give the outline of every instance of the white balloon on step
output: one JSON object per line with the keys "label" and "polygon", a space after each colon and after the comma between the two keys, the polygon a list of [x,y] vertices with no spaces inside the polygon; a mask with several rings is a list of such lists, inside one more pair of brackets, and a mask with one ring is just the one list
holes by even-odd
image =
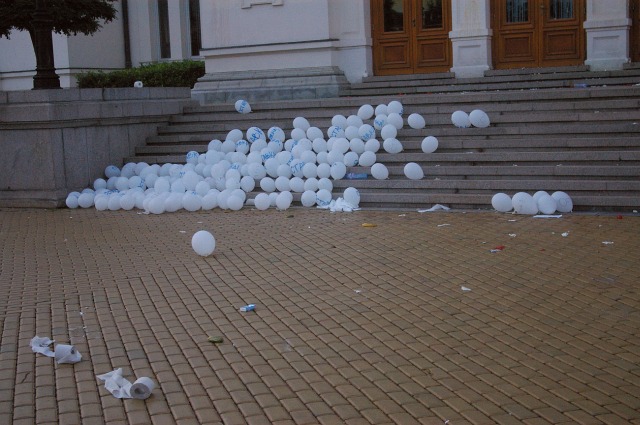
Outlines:
{"label": "white balloon on step", "polygon": [[373,106],[369,104],[365,104],[360,107],[358,111],[357,116],[363,120],[367,120],[371,118],[375,112]]}
{"label": "white balloon on step", "polygon": [[543,214],[554,214],[557,209],[557,203],[555,199],[551,195],[547,194],[542,194],[544,195],[539,196],[537,200],[538,210]]}
{"label": "white balloon on step", "polygon": [[410,127],[414,129],[421,129],[425,127],[426,123],[424,118],[420,114],[416,113],[412,113],[407,119],[407,121]]}
{"label": "white balloon on step", "polygon": [[513,208],[517,214],[533,215],[538,213],[538,206],[537,204],[531,195],[525,192],[517,192],[512,198],[512,202]]}
{"label": "white balloon on step", "polygon": [[493,195],[491,203],[492,203],[493,208],[500,212],[507,212],[512,210],[513,208],[512,200],[510,196],[504,193],[498,193]]}
{"label": "white balloon on step", "polygon": [[557,206],[557,211],[564,213],[572,212],[573,208],[573,202],[570,196],[566,193],[562,191],[556,191],[550,195],[556,200]]}
{"label": "white balloon on step", "polygon": [[454,126],[458,127],[459,128],[467,128],[471,126],[471,122],[470,122],[468,114],[463,111],[459,110],[452,113],[451,120]]}
{"label": "white balloon on step", "polygon": [[436,137],[432,136],[426,136],[421,143],[421,148],[424,153],[432,153],[436,151],[438,147],[438,140]]}
{"label": "white balloon on step", "polygon": [[404,169],[404,173],[406,177],[412,180],[418,180],[423,178],[424,177],[424,173],[420,165],[414,162],[410,162],[405,165]]}
{"label": "white balloon on step", "polygon": [[371,168],[371,173],[373,177],[379,180],[383,180],[388,178],[389,174],[387,167],[384,164],[380,163],[375,163]]}
{"label": "white balloon on step", "polygon": [[474,109],[469,115],[469,120],[472,125],[479,128],[487,128],[490,124],[490,120],[488,116],[484,111],[478,109]]}

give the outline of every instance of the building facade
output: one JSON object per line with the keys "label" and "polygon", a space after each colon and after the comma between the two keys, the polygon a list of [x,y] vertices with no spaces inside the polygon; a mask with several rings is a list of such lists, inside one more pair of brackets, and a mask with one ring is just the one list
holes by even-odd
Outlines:
{"label": "building facade", "polygon": [[[63,87],[74,87],[77,72],[94,69],[110,70],[165,60],[197,59],[205,61],[207,73],[191,92],[204,103],[225,100],[222,94],[243,87],[259,92],[283,93],[287,87],[316,88],[315,96],[330,95],[339,84],[359,82],[365,76],[453,72],[458,78],[481,77],[489,69],[527,68],[587,65],[593,70],[613,70],[640,59],[639,0],[419,0],[120,0],[117,4],[119,18],[92,36],[54,36],[55,63]],[[0,91],[30,89],[35,68],[35,57],[27,33],[14,32],[10,40],[0,39]]]}

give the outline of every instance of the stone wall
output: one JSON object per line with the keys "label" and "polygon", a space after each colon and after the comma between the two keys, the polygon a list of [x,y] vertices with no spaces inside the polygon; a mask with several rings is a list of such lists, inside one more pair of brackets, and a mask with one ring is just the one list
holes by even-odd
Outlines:
{"label": "stone wall", "polygon": [[50,208],[63,206],[68,193],[91,186],[94,179],[103,177],[105,167],[111,164],[122,166],[123,158],[134,154],[135,148],[144,144],[147,137],[155,135],[158,126],[167,123],[171,115],[182,113],[184,106],[198,104],[191,100],[190,88],[126,88],[122,89],[74,89],[0,92],[0,207],[39,207]]}

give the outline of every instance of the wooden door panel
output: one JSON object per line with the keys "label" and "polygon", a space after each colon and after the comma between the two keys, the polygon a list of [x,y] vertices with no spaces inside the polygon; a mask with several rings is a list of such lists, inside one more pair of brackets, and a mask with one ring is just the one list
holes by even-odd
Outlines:
{"label": "wooden door panel", "polygon": [[[571,65],[578,65],[584,63],[584,32],[582,28],[584,17],[584,0],[573,0],[569,8],[561,9],[568,4],[566,0],[492,0],[492,27],[494,31],[493,46],[494,68],[499,69],[527,67],[537,67]],[[520,7],[521,13],[514,13],[514,4]]]}
{"label": "wooden door panel", "polygon": [[451,64],[451,45],[448,34],[451,29],[450,4],[451,0],[442,0],[439,4],[432,1],[414,0],[371,0],[374,71],[375,75],[388,75],[412,73],[420,73],[449,71]]}
{"label": "wooden door panel", "polygon": [[570,31],[553,31],[545,32],[543,44],[544,50],[543,61],[571,59],[575,59],[580,57],[578,36],[575,31],[568,30]]}
{"label": "wooden door panel", "polygon": [[378,60],[379,66],[378,71],[383,72],[391,70],[396,70],[405,69],[410,70],[412,66],[410,58],[411,54],[408,42],[401,40],[396,41],[389,41],[381,42],[378,46]]}

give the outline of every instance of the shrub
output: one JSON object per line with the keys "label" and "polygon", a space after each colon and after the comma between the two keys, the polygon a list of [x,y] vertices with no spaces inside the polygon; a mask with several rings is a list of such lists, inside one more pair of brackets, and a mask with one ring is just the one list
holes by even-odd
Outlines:
{"label": "shrub", "polygon": [[113,88],[132,87],[135,81],[142,81],[145,87],[188,87],[192,88],[200,77],[204,75],[205,71],[204,63],[199,61],[186,60],[177,62],[167,62],[144,65],[139,67],[108,72],[98,71],[91,71],[79,74],[77,80],[79,88]]}

